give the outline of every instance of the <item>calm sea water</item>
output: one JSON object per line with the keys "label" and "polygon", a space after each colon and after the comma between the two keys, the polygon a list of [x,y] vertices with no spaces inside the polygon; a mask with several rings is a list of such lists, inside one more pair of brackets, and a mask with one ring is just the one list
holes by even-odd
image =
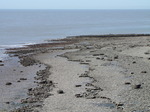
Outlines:
{"label": "calm sea water", "polygon": [[42,41],[47,39],[58,38],[63,38],[67,36],[82,35],[92,34],[93,35],[116,33],[150,33],[150,10],[0,10],[0,45],[12,45],[28,43],[34,43]]}
{"label": "calm sea water", "polygon": [[[0,10],[0,49],[11,47],[21,46],[23,44],[42,42],[45,40],[50,39],[63,38],[67,36],[83,35],[87,35],[114,34],[139,33],[150,33],[150,10]],[[2,51],[0,51],[0,54],[2,54]]]}

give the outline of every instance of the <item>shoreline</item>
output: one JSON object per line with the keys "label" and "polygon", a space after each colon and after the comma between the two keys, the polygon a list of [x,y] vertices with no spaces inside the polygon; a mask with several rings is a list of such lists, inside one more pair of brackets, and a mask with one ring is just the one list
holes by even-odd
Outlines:
{"label": "shoreline", "polygon": [[[130,77],[129,72],[133,72],[135,68],[128,68],[129,65],[125,65],[129,62],[124,60],[128,57],[129,60],[135,60],[131,58],[134,57],[136,60],[136,64],[139,59],[143,64],[145,64],[140,57],[136,59],[137,54],[131,54],[134,52],[127,49],[131,49],[142,46],[146,46],[149,47],[148,41],[149,34],[136,34],[122,35],[118,35],[114,35],[90,36],[78,36],[68,37],[63,39],[55,40],[54,39],[55,43],[49,43],[30,45],[24,48],[19,48],[7,49],[7,53],[11,56],[16,56],[21,59],[25,59],[23,63],[20,61],[21,64],[25,63],[24,67],[25,66],[29,66],[34,65],[35,60],[37,60],[36,63],[41,63],[47,66],[41,73],[37,72],[40,77],[40,74],[46,73],[46,76],[44,78],[36,77],[41,81],[37,83],[42,87],[34,89],[29,88],[29,98],[22,100],[24,104],[25,103],[33,104],[31,106],[27,106],[14,111],[14,112],[26,110],[31,111],[35,110],[38,111],[42,111],[39,109],[48,109],[46,106],[50,105],[45,103],[45,99],[50,101],[50,97],[53,97],[51,93],[57,84],[53,83],[53,80],[48,79],[51,75],[50,70],[51,72],[51,66],[54,67],[50,63],[46,63],[45,60],[50,58],[46,54],[51,55],[57,51],[58,52],[62,51],[66,54],[57,55],[51,59],[55,59],[61,59],[58,57],[66,57],[69,61],[68,65],[74,61],[78,62],[82,65],[86,65],[89,66],[89,70],[79,76],[80,77],[89,77],[95,81],[85,83],[90,85],[90,88],[84,87],[82,88],[84,92],[75,94],[73,95],[77,98],[74,99],[83,99],[89,102],[93,100],[97,101],[97,98],[106,103],[96,104],[93,105],[101,105],[92,108],[96,109],[101,108],[105,111],[111,110],[122,111],[123,108],[127,112],[129,109],[132,110],[132,108],[124,102],[127,97],[121,96],[122,101],[115,95],[119,95],[118,91],[122,91],[127,90],[134,93],[134,88],[132,91],[131,87],[126,87],[128,84],[134,86],[138,84],[143,85],[141,81],[134,82],[128,80],[123,76]],[[98,78],[99,77],[95,70],[99,71],[97,67],[98,65],[105,73],[109,74],[107,79],[103,76],[106,81],[107,82],[103,82],[103,80]],[[112,86],[107,83],[110,81],[113,80],[119,85]],[[112,73],[119,74],[113,78],[119,78],[121,81],[112,78]],[[74,50],[77,49],[79,50],[77,51],[70,52],[66,50]],[[96,67],[97,61],[100,61],[102,67],[98,64]],[[40,100],[35,97],[40,97],[37,95],[42,95]],[[113,71],[107,73],[107,70],[111,70],[113,67]],[[127,53],[127,52],[131,53],[130,58]],[[115,88],[115,91],[111,90],[111,88]],[[30,98],[34,96],[36,100]],[[30,59],[32,60],[29,61],[31,56],[35,57]],[[107,92],[112,92],[112,94],[105,93]],[[56,92],[54,95],[57,99]],[[102,81],[101,83],[95,79]],[[32,94],[38,93],[36,96]],[[99,86],[103,84],[106,86]],[[145,47],[142,48],[149,50]],[[126,96],[129,95],[125,92]],[[106,37],[104,38],[98,38],[100,37]],[[121,71],[124,74],[120,74]],[[124,85],[123,83],[129,83]],[[42,93],[38,92],[42,90]],[[131,94],[131,100],[133,96]],[[116,70],[119,71],[120,72],[116,72]],[[139,91],[143,89],[140,88]],[[104,108],[109,108],[108,110]],[[141,56],[145,56],[146,54]],[[40,58],[37,56],[41,56]],[[128,72],[125,70],[129,70]],[[135,100],[133,97],[133,101]],[[76,101],[78,104],[78,100]],[[140,39],[143,38],[144,40]],[[148,72],[148,70],[145,71]],[[135,77],[133,73],[133,76]],[[117,90],[116,87],[114,87],[117,86]],[[141,52],[143,51],[138,51]],[[41,103],[36,103],[39,102]],[[71,107],[74,108],[76,107]]]}

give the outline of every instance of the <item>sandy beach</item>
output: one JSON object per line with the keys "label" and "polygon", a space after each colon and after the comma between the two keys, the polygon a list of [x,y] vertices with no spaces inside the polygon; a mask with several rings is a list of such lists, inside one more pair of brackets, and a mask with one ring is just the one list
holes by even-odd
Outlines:
{"label": "sandy beach", "polygon": [[[15,112],[150,112],[150,42],[150,35],[131,35],[125,35],[121,35],[81,36],[68,37],[63,39],[53,40],[54,43],[38,44],[34,45],[30,45],[26,47],[20,48],[7,49],[7,53],[13,58],[15,58],[16,67],[12,63],[11,69],[6,67],[8,62],[0,61],[0,70],[2,74],[6,74],[12,80],[7,80],[7,77],[5,77],[6,80],[1,81],[1,89],[0,94],[4,94],[1,98],[11,91],[18,91],[16,94],[24,93],[23,97],[21,96],[15,101],[13,94],[7,96],[12,96],[9,98],[2,98],[0,106],[7,108],[0,108],[0,112],[10,111]],[[12,79],[9,73],[14,74]]]}

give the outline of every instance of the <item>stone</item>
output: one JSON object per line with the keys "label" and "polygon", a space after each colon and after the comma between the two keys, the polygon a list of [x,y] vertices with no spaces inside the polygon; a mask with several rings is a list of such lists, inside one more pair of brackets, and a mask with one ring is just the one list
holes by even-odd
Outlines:
{"label": "stone", "polygon": [[12,83],[11,82],[7,82],[6,85],[12,85]]}
{"label": "stone", "polygon": [[62,90],[58,90],[57,93],[60,94],[64,94],[64,91]]}
{"label": "stone", "polygon": [[147,71],[141,71],[141,73],[147,73]]}
{"label": "stone", "polygon": [[141,84],[137,84],[139,85],[134,85],[133,88],[136,89],[140,89],[141,88]]}
{"label": "stone", "polygon": [[4,66],[4,64],[0,64],[0,66]]}
{"label": "stone", "polygon": [[115,58],[113,59],[118,59],[118,55],[113,57]]}
{"label": "stone", "polygon": [[81,87],[83,85],[75,85],[75,87]]}
{"label": "stone", "polygon": [[134,64],[137,62],[135,61],[131,62]]}
{"label": "stone", "polygon": [[27,78],[20,78],[20,80],[27,80]]}
{"label": "stone", "polygon": [[128,82],[125,82],[125,85],[130,85],[132,83]]}

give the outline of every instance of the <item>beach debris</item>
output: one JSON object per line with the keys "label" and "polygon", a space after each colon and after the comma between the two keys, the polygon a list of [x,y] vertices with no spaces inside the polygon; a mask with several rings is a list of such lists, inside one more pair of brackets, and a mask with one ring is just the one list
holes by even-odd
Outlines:
{"label": "beach debris", "polygon": [[64,94],[64,91],[62,90],[58,90],[57,93],[60,94]]}
{"label": "beach debris", "polygon": [[11,82],[7,82],[6,85],[12,85],[12,83]]}
{"label": "beach debris", "polygon": [[20,78],[20,80],[27,80],[27,78]]}
{"label": "beach debris", "polygon": [[141,84],[137,84],[139,85],[134,85],[133,88],[136,89],[140,89],[141,88]]}
{"label": "beach debris", "polygon": [[81,87],[83,85],[75,85],[75,87]]}
{"label": "beach debris", "polygon": [[141,71],[141,73],[147,73],[147,71]]}

